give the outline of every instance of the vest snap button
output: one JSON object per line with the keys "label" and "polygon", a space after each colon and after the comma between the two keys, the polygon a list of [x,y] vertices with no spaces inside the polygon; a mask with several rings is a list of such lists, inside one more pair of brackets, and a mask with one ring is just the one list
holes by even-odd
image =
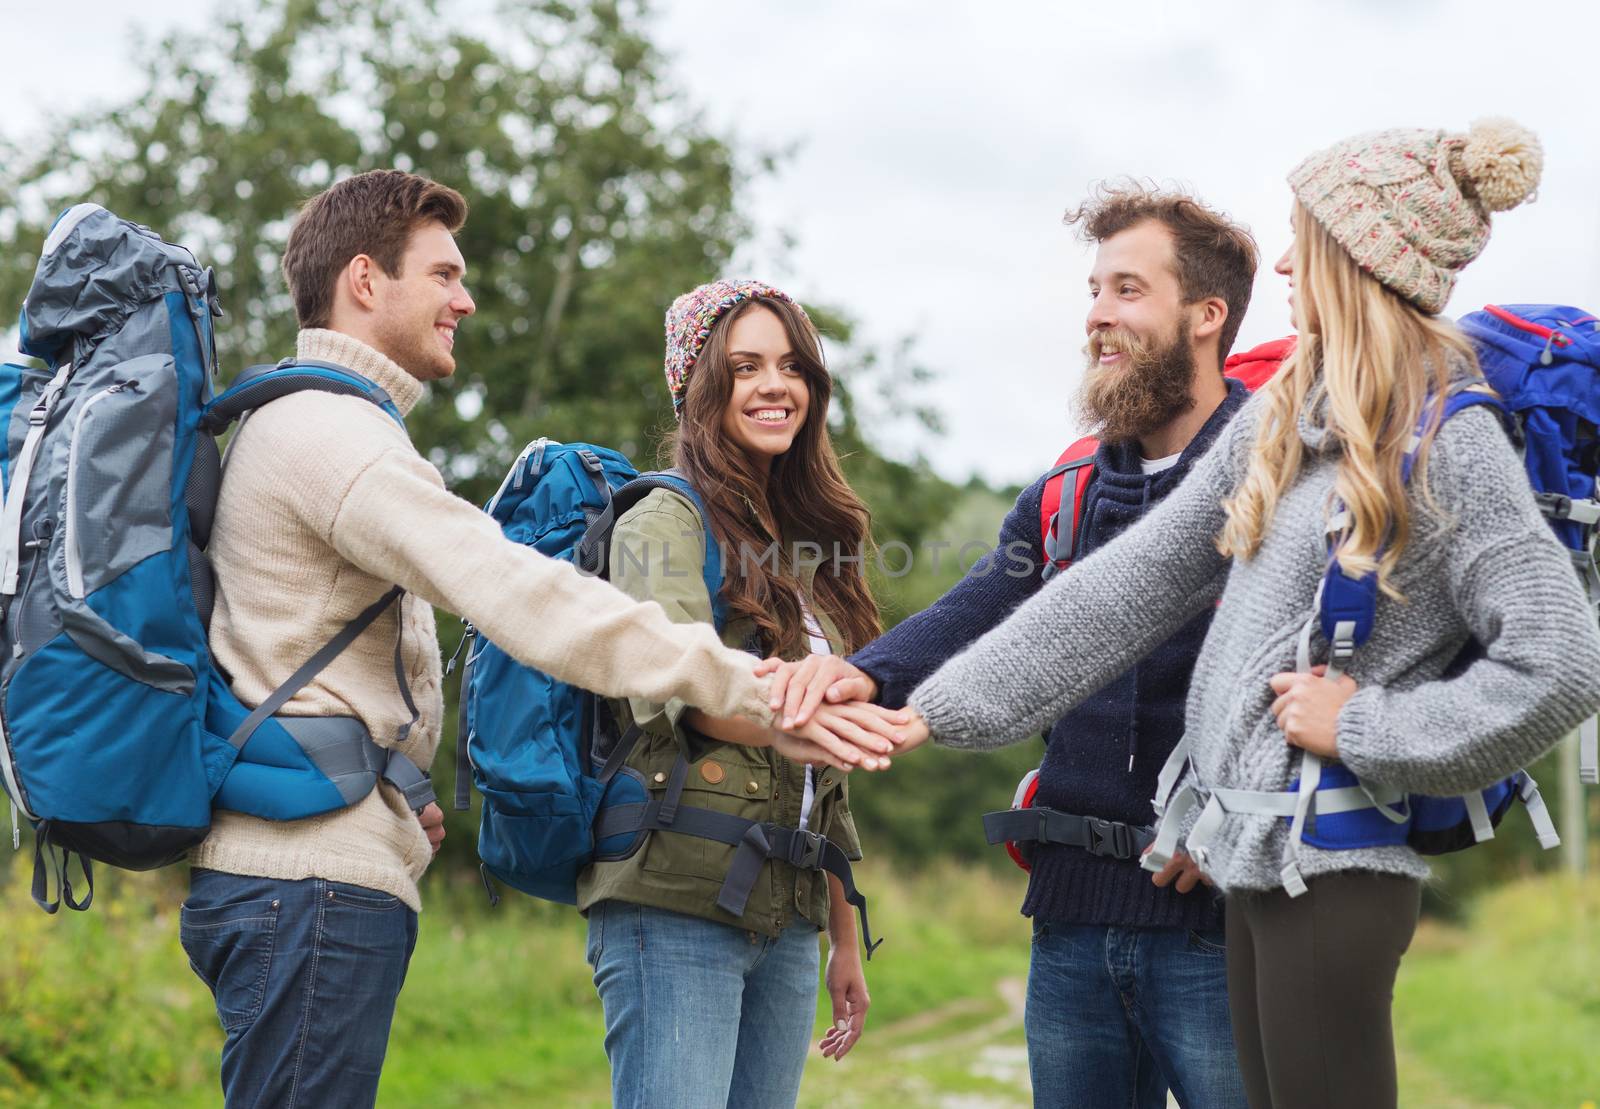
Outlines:
{"label": "vest snap button", "polygon": [[745,788],[747,793],[754,795],[759,791],[760,787],[758,782],[752,780],[747,783]]}
{"label": "vest snap button", "polygon": [[653,781],[658,784],[666,783],[667,775],[665,772],[656,772],[653,776]]}

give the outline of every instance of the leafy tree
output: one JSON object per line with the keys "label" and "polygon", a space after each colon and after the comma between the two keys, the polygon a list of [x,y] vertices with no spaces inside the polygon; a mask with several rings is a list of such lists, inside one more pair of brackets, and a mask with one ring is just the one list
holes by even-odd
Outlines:
{"label": "leafy tree", "polygon": [[[460,240],[478,313],[460,330],[457,378],[436,384],[408,421],[412,436],[463,496],[482,502],[523,443],[541,435],[608,443],[647,463],[671,418],[661,374],[663,309],[675,295],[724,271],[749,229],[736,201],[744,180],[773,166],[760,151],[745,157],[707,127],[666,78],[664,58],[648,39],[646,0],[509,3],[486,29],[447,20],[432,0],[267,0],[236,12],[205,33],[179,33],[144,51],[142,82],[123,102],[58,121],[43,134],[0,145],[0,304],[20,303],[41,243],[56,212],[87,197],[188,245],[215,267],[228,319],[218,331],[224,373],[291,353],[296,323],[278,263],[293,216],[303,199],[346,175],[384,166],[413,170],[459,187],[472,207]],[[851,347],[848,316],[817,305],[813,312],[831,341],[838,384],[832,419],[849,476],[878,514],[877,538],[916,544],[947,514],[955,490],[919,464],[888,460],[872,448],[859,409],[908,412],[932,425],[915,392],[926,378],[904,347],[887,360]],[[456,691],[452,680],[439,779],[448,783]],[[464,850],[473,838],[464,822],[453,826],[449,850]],[[461,638],[458,622],[440,617],[446,651]]]}

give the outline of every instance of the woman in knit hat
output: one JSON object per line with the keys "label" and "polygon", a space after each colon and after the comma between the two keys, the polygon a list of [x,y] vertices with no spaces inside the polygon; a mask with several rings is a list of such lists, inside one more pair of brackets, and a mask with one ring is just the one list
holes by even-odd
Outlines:
{"label": "woman in knit hat", "polygon": [[[817,862],[860,858],[843,774],[806,755],[816,729],[788,738],[740,720],[712,718],[682,704],[618,703],[619,722],[644,729],[625,767],[665,801],[681,781],[681,805],[740,816],[807,850],[758,852],[748,834],[740,847],[665,829],[652,832],[631,858],[594,864],[579,880],[579,904],[589,915],[589,957],[605,1012],[614,1101],[618,1107],[793,1106],[816,1012],[820,928],[830,937],[827,981],[835,1020],[820,1046],[825,1057],[841,1058],[861,1036],[868,998],[849,887]],[[782,291],[755,281],[717,281],[677,298],[667,316],[667,379],[678,424],[673,461],[700,501],[655,489],[616,521],[611,549],[612,582],[634,598],[657,600],[674,620],[712,622],[719,607],[725,644],[788,659],[857,648],[879,634],[878,614],[859,557],[868,539],[869,513],[842,476],[826,427],[831,386],[817,332],[804,310]],[[882,751],[904,714],[853,704],[818,719],[821,731]],[[702,573],[707,523],[720,549],[724,583],[718,599],[709,595]]]}
{"label": "woman in knit hat", "polygon": [[[908,745],[930,733],[946,746],[983,749],[1023,738],[1096,690],[1204,608],[1220,601],[1191,682],[1187,712],[1188,769],[1168,808],[1194,859],[1225,896],[1232,1028],[1251,1105],[1301,1108],[1394,1105],[1397,1094],[1390,1011],[1394,979],[1415,927],[1426,864],[1400,833],[1355,844],[1286,818],[1302,774],[1353,774],[1369,796],[1398,807],[1404,793],[1449,797],[1483,789],[1535,759],[1600,706],[1600,634],[1565,551],[1546,525],[1495,411],[1471,406],[1441,423],[1441,399],[1476,379],[1474,350],[1441,312],[1458,273],[1487,243],[1491,212],[1512,208],[1533,193],[1543,161],[1536,137],[1509,121],[1482,121],[1465,134],[1400,129],[1357,137],[1311,156],[1292,172],[1294,242],[1277,269],[1290,278],[1298,347],[1277,377],[1248,403],[1178,490],[1140,524],[1072,569],[912,693]],[[1377,592],[1370,639],[1353,650],[1329,648],[1317,619],[1330,546],[1349,579],[1369,574]],[[1338,662],[1336,679],[1312,668],[1315,661]],[[1356,804],[1387,829],[1370,803]]]}

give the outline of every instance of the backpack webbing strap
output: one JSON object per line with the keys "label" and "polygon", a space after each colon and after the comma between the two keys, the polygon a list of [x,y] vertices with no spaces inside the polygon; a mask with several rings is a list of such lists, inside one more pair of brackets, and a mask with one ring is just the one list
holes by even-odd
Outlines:
{"label": "backpack webbing strap", "polygon": [[405,742],[410,734],[411,730],[420,718],[420,711],[413,698],[405,670],[403,655],[404,629],[403,608],[403,598],[396,597],[401,609],[397,611],[397,625],[396,640],[393,659],[395,679],[405,705],[410,714],[410,719],[398,728],[394,741],[396,745]]}
{"label": "backpack webbing strap", "polygon": [[[87,910],[92,902],[94,890],[92,863],[84,854],[50,844],[50,821],[41,821],[36,829],[31,896],[38,906],[48,914],[55,914],[64,902],[69,909],[80,912]],[[75,899],[69,872],[71,860],[77,857],[86,892],[81,901]],[[56,897],[50,897],[50,872],[53,868],[56,880]]]}
{"label": "backpack webbing strap", "polygon": [[[234,749],[242,749],[259,726],[276,712],[359,637],[377,618],[400,598],[404,591],[398,584],[355,617],[321,649],[247,716],[228,739]],[[406,699],[409,706],[414,707],[407,689]],[[403,668],[399,674],[403,683]]]}
{"label": "backpack webbing strap", "polygon": [[[1072,559],[1085,492],[1094,472],[1094,465],[1099,443],[1094,437],[1085,437],[1070,445],[1053,468],[1046,473],[1041,502],[1041,534],[1046,563],[1040,575],[1047,582],[1068,566]],[[1073,483],[1070,510],[1066,493],[1066,482],[1070,476]],[[1067,515],[1063,524],[1063,511]]]}
{"label": "backpack webbing strap", "polygon": [[1100,818],[1071,814],[1048,808],[1035,806],[984,813],[983,823],[988,844],[994,845],[1009,842],[1032,842],[1081,848],[1094,855],[1124,860],[1136,858],[1155,840],[1155,829]]}
{"label": "backpack webbing strap", "polygon": [[380,775],[381,779],[400,792],[412,812],[419,812],[430,804],[435,803],[437,798],[428,774],[415,764],[409,757],[394,749],[378,747],[374,742],[374,747],[385,754],[386,758]]}
{"label": "backpack webbing strap", "polygon": [[611,780],[624,764],[643,733],[643,729],[634,722],[625,730],[607,757],[601,768],[596,775],[597,780],[603,785]]}
{"label": "backpack webbing strap", "polygon": [[1600,784],[1600,720],[1591,716],[1579,726],[1579,747],[1580,781],[1586,784]]}
{"label": "backpack webbing strap", "polygon": [[601,811],[594,825],[595,840],[640,831],[665,830],[711,840],[736,847],[735,855],[718,895],[717,906],[734,916],[742,916],[763,864],[769,859],[783,860],[801,871],[823,871],[836,878],[844,889],[846,902],[856,909],[861,925],[863,944],[868,960],[883,940],[872,939],[865,898],[856,887],[848,858],[842,849],[819,833],[751,820],[734,815],[695,807],[676,807],[669,823],[660,820],[664,798],[647,802],[612,806]]}
{"label": "backpack webbing strap", "polygon": [[1536,781],[1524,769],[1518,788],[1518,794],[1526,809],[1538,840],[1543,849],[1548,850],[1560,846],[1561,841]]}
{"label": "backpack webbing strap", "polygon": [[453,806],[456,811],[465,811],[470,807],[471,767],[469,745],[470,738],[469,715],[469,692],[476,663],[477,630],[464,620],[465,630],[455,654],[444,669],[447,675],[454,669],[457,659],[465,650],[466,658],[459,687],[457,720],[455,790]]}
{"label": "backpack webbing strap", "polygon": [[72,363],[64,363],[56,372],[29,413],[28,420],[29,427],[22,446],[10,468],[10,479],[3,506],[0,510],[0,535],[4,544],[3,561],[0,565],[0,593],[9,596],[17,592],[21,550],[21,522],[23,506],[33,466],[50,417],[72,373]]}
{"label": "backpack webbing strap", "polygon": [[727,605],[722,593],[724,572],[721,548],[711,527],[703,501],[686,477],[676,468],[641,474],[607,497],[605,507],[587,527],[575,553],[574,562],[585,572],[609,578],[609,543],[616,521],[651,491],[662,488],[688,500],[702,523],[705,551],[702,574],[713,609],[713,624],[719,635],[727,624]]}
{"label": "backpack webbing strap", "polygon": [[279,363],[251,367],[238,376],[230,387],[208,404],[201,414],[201,426],[213,435],[219,434],[241,416],[281,397],[307,390],[360,397],[381,408],[404,429],[404,420],[389,394],[380,386],[346,367],[332,363],[312,360],[287,359]]}

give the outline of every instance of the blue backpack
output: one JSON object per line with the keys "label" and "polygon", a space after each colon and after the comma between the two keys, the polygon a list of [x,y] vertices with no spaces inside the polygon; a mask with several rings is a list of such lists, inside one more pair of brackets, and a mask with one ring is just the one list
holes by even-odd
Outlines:
{"label": "blue backpack", "polygon": [[[0,478],[4,487],[0,534],[0,778],[12,803],[13,847],[19,846],[18,812],[35,826],[34,899],[47,911],[87,908],[94,892],[91,859],[134,870],[173,863],[207,834],[213,804],[272,819],[293,819],[349,805],[386,774],[420,801],[427,779],[400,756],[391,756],[349,718],[273,718],[273,713],[395,601],[398,589],[364,612],[265,702],[253,710],[239,702],[211,660],[206,634],[214,595],[206,555],[222,464],[215,437],[245,412],[284,394],[308,388],[364,397],[400,416],[377,386],[340,367],[284,365],[251,369],[231,390],[213,398],[215,284],[190,252],[93,204],[81,204],[60,216],[46,242],[20,318],[21,349],[47,365],[0,368]],[[77,897],[67,871],[77,856],[84,894]]]}
{"label": "blue backpack", "polygon": [[[717,903],[735,916],[742,914],[765,861],[779,857],[804,870],[825,870],[838,878],[860,916],[868,957],[876,946],[867,927],[866,900],[856,889],[845,853],[822,835],[680,804],[689,765],[680,755],[658,797],[625,762],[642,733],[636,724],[620,729],[603,698],[524,665],[469,626],[457,654],[466,651],[458,727],[455,808],[468,809],[472,784],[483,797],[478,847],[483,878],[492,901],[499,900],[490,878],[542,899],[575,905],[579,873],[591,863],[627,859],[640,849],[651,831],[666,830],[711,839],[737,848]],[[676,470],[639,474],[623,455],[603,447],[539,439],[526,447],[485,509],[510,539],[604,579],[608,574],[611,536],[616,520],[654,489],[667,489],[688,499],[702,521],[707,556],[702,571],[719,633],[727,623],[722,554],[696,489]]]}
{"label": "blue backpack", "polygon": [[[1468,406],[1491,406],[1522,451],[1535,497],[1586,579],[1592,601],[1600,599],[1600,577],[1594,562],[1596,527],[1600,520],[1596,473],[1600,466],[1600,337],[1595,316],[1564,306],[1520,305],[1488,308],[1464,317],[1460,325],[1476,346],[1485,381],[1457,386],[1437,405],[1426,406],[1411,451],[1436,411],[1441,423]],[[1524,770],[1471,795],[1444,798],[1410,794],[1362,781],[1341,764],[1303,752],[1300,775],[1285,793],[1213,789],[1203,801],[1193,785],[1173,793],[1188,761],[1188,745],[1181,741],[1159,777],[1155,807],[1161,819],[1153,848],[1144,856],[1144,868],[1158,872],[1175,852],[1180,828],[1196,808],[1202,809],[1187,838],[1190,853],[1203,868],[1206,845],[1229,811],[1276,815],[1289,822],[1291,834],[1282,873],[1285,890],[1298,897],[1306,888],[1296,859],[1300,842],[1334,850],[1407,844],[1424,855],[1460,850],[1489,839],[1514,800],[1523,800],[1542,848],[1551,849],[1561,843],[1534,779]],[[1337,512],[1330,522],[1330,558],[1314,612],[1303,629],[1298,646],[1298,669],[1309,672],[1312,630],[1320,630],[1330,646],[1329,676],[1336,676],[1372,632],[1377,598],[1376,575],[1346,576],[1331,553],[1344,521]],[[1596,780],[1595,721],[1583,725],[1587,780]],[[1407,453],[1402,471],[1408,480],[1415,454]],[[1470,646],[1456,665],[1469,662],[1478,648]]]}
{"label": "blue backpack", "polygon": [[[1566,545],[1583,579],[1591,603],[1600,606],[1600,571],[1596,562],[1596,538],[1600,515],[1597,487],[1600,458],[1600,318],[1570,305],[1520,305],[1489,306],[1462,318],[1459,325],[1474,341],[1483,372],[1515,417],[1523,444],[1525,463],[1535,495],[1557,537]],[[1600,730],[1592,717],[1579,728],[1580,777],[1587,784],[1600,784]]]}

